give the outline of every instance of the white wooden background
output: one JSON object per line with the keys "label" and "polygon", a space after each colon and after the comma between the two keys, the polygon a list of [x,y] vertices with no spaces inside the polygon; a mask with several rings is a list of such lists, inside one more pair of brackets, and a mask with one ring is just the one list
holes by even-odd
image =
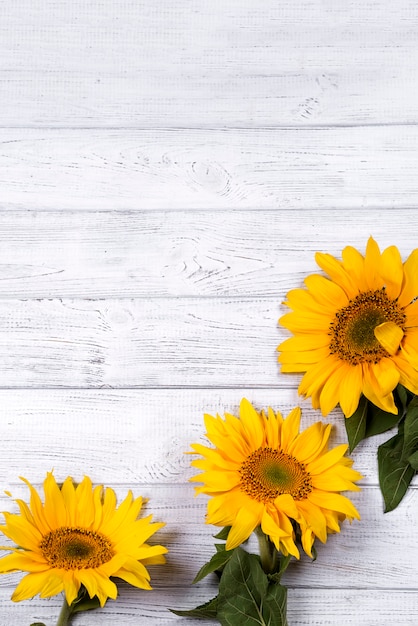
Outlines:
{"label": "white wooden background", "polygon": [[[286,334],[276,326],[285,292],[315,270],[315,250],[338,254],[347,243],[363,250],[370,234],[384,247],[396,243],[405,257],[418,243],[418,8],[415,0],[210,0],[2,0],[0,11],[0,409],[1,423],[0,486],[23,498],[28,494],[17,478],[22,474],[39,486],[51,467],[57,477],[90,475],[95,482],[113,486],[122,499],[128,490],[150,497],[149,510],[168,524],[157,537],[170,548],[167,566],[152,567],[153,592],[121,586],[119,599],[101,610],[76,616],[74,626],[201,624],[171,615],[165,607],[188,608],[215,595],[213,581],[190,587],[194,574],[211,552],[213,528],[204,524],[205,498],[194,499],[189,459],[182,453],[203,436],[203,412],[234,411],[244,394],[260,408],[270,405],[285,412],[298,403],[298,375],[279,375],[275,349]],[[385,516],[378,488],[375,449],[382,437],[361,444],[355,454],[357,468],[365,475],[363,491],[353,497],[363,518],[320,547],[317,563],[305,559],[288,569],[289,626],[416,626],[418,619],[417,481],[397,510]],[[0,578],[0,625],[5,626],[41,621],[54,626],[61,598],[12,604],[9,599],[19,574]],[[335,425],[334,443],[346,439],[339,410],[329,417]],[[321,417],[303,402],[304,427]],[[8,498],[0,496],[1,511],[11,507]]]}

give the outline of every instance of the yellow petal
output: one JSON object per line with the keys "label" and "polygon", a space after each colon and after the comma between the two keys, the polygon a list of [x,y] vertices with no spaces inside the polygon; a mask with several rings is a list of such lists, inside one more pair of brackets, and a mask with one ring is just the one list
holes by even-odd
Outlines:
{"label": "yellow petal", "polygon": [[285,305],[298,312],[302,312],[316,315],[317,314],[322,316],[324,315],[329,316],[330,314],[329,306],[325,307],[322,306],[307,289],[292,289],[286,295]]}
{"label": "yellow petal", "polygon": [[315,460],[310,463],[308,469],[309,473],[314,476],[323,472],[339,462],[347,450],[348,446],[347,444],[340,444],[340,445],[327,452],[319,457]]}
{"label": "yellow petal", "polygon": [[358,406],[363,386],[363,374],[361,365],[356,365],[354,366],[349,366],[345,368],[345,374],[340,386],[340,405],[345,417],[349,417],[354,413]]}
{"label": "yellow petal", "polygon": [[359,291],[367,291],[367,285],[365,277],[365,268],[364,270],[365,261],[363,255],[358,250],[351,246],[346,246],[342,252],[343,265],[346,271],[354,278]]}
{"label": "yellow petal", "polygon": [[[117,587],[115,583],[109,579],[109,577],[101,574],[99,570],[90,569],[88,570],[81,570],[79,573],[80,581],[87,590],[91,598],[97,596],[100,602],[100,606],[103,607],[108,598],[116,599],[117,595]],[[150,588],[148,584],[148,588]]]}
{"label": "yellow petal", "polygon": [[360,515],[357,510],[349,499],[339,494],[325,492],[318,490],[313,490],[308,496],[308,500],[319,507],[332,510],[343,514],[352,519],[360,519]]}
{"label": "yellow petal", "polygon": [[329,345],[330,341],[329,336],[325,334],[318,335],[317,333],[301,333],[296,336],[288,338],[279,345],[278,350],[284,352],[292,352],[307,351],[319,349]]}
{"label": "yellow petal", "polygon": [[303,377],[298,390],[301,395],[310,396],[314,391],[322,389],[326,381],[333,372],[341,366],[341,361],[331,354],[325,359],[309,368],[309,369]]}
{"label": "yellow petal", "polygon": [[238,489],[227,493],[214,496],[208,501],[207,508],[207,523],[217,526],[231,526],[239,510],[247,505],[251,507],[251,501],[248,496]]}
{"label": "yellow petal", "polygon": [[340,401],[341,395],[341,387],[344,381],[346,373],[350,366],[345,363],[341,363],[339,367],[334,370],[329,376],[324,385],[320,395],[320,406],[323,415],[327,415],[330,411],[334,409]]}
{"label": "yellow petal", "polygon": [[348,303],[348,299],[344,291],[340,286],[321,275],[317,274],[313,274],[305,278],[304,282],[315,300],[328,311],[331,316],[333,315],[336,309],[343,308]]}
{"label": "yellow petal", "polygon": [[44,511],[45,517],[51,529],[55,529],[61,526],[65,526],[67,523],[67,516],[66,507],[62,493],[57,484],[52,472],[48,472],[43,485],[45,496]]}
{"label": "yellow petal", "polygon": [[288,451],[288,453],[297,458],[299,462],[306,464],[317,458],[327,444],[331,430],[331,424],[326,425],[321,422],[316,422],[304,430],[298,437]]}
{"label": "yellow petal", "polygon": [[326,358],[329,354],[329,341],[327,346],[317,349],[310,349],[295,351],[286,351],[279,355],[278,360],[282,365],[291,366],[293,363],[298,364],[303,364],[306,370],[309,365],[317,363]]}
{"label": "yellow petal", "polygon": [[274,502],[274,506],[277,511],[296,520],[299,518],[298,508],[293,497],[289,494],[281,494],[275,498]]}
{"label": "yellow petal", "polygon": [[415,249],[409,256],[404,265],[404,282],[399,299],[400,306],[406,306],[414,301],[418,296],[418,249]]}
{"label": "yellow petal", "polygon": [[355,280],[346,270],[341,262],[331,255],[323,253],[317,252],[315,256],[315,259],[318,265],[329,275],[332,280],[342,288],[349,299],[350,299],[356,296],[359,290]]}
{"label": "yellow petal", "polygon": [[226,550],[230,550],[238,546],[242,543],[247,540],[256,527],[260,525],[264,508],[263,503],[256,503],[254,500],[252,508],[243,508],[239,510],[230,530],[226,544]]}
{"label": "yellow petal", "polygon": [[393,360],[396,366],[400,373],[400,378],[399,382],[413,393],[418,395],[418,373],[416,369],[402,356],[394,356]]}
{"label": "yellow petal", "polygon": [[17,548],[15,553],[6,556],[0,559],[0,573],[6,573],[15,571],[40,572],[50,569],[50,567],[42,556],[34,552],[24,551],[17,552]]}
{"label": "yellow petal", "polygon": [[397,325],[393,322],[389,321],[381,324],[374,328],[374,334],[376,338],[382,346],[390,355],[394,355],[399,350],[400,344],[404,335],[403,330]]}
{"label": "yellow petal", "polygon": [[[11,599],[16,602],[32,598],[39,593],[39,592],[48,582],[52,572],[49,570],[45,572],[35,573],[30,573],[22,578],[12,595]],[[64,587],[61,584],[61,589]]]}
{"label": "yellow petal", "polygon": [[383,252],[380,259],[379,272],[384,282],[388,296],[392,299],[397,299],[401,290],[403,278],[403,265],[400,253],[396,246],[391,246],[386,249]]}
{"label": "yellow petal", "polygon": [[327,537],[326,526],[326,520],[324,514],[319,506],[313,506],[312,502],[308,500],[302,500],[298,502],[298,507],[303,517],[303,521],[300,523],[302,532],[305,527],[309,527],[320,540],[325,544]]}
{"label": "yellow petal", "polygon": [[398,411],[394,401],[392,391],[397,385],[400,379],[400,374],[399,370],[392,359],[381,359],[380,363],[363,366],[364,379],[363,392],[366,397],[374,404],[383,410],[396,415]]}
{"label": "yellow petal", "polygon": [[370,236],[366,247],[365,262],[365,276],[368,290],[374,290],[382,287],[382,281],[379,272],[381,256],[379,247],[375,240]]}
{"label": "yellow petal", "polygon": [[295,313],[287,313],[279,319],[279,323],[284,327],[294,333],[328,333],[329,329],[330,321],[329,315],[320,315],[319,313],[293,312]]}
{"label": "yellow petal", "polygon": [[252,446],[254,450],[260,447],[263,441],[263,435],[262,420],[260,415],[246,398],[242,398],[240,405],[240,419],[246,433],[248,444]]}
{"label": "yellow petal", "polygon": [[296,407],[291,410],[289,414],[283,422],[281,430],[281,446],[282,450],[286,451],[293,441],[298,435],[300,426],[301,412],[300,407]]}
{"label": "yellow petal", "polygon": [[274,519],[270,516],[266,510],[263,511],[261,522],[261,528],[264,533],[269,536],[279,538],[284,537],[290,534],[287,532],[278,525]]}

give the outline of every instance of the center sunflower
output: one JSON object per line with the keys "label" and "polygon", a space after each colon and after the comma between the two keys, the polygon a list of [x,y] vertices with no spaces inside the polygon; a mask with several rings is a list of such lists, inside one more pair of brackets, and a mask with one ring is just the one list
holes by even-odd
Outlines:
{"label": "center sunflower", "polygon": [[96,568],[110,560],[114,554],[110,541],[103,535],[97,532],[78,527],[60,527],[44,536],[39,546],[43,555],[51,567],[67,570]]}
{"label": "center sunflower", "polygon": [[296,500],[304,499],[312,490],[311,475],[306,471],[305,466],[294,457],[282,451],[266,447],[260,447],[247,458],[242,464],[239,471],[241,478],[240,486],[242,490],[255,500],[263,502],[272,501],[281,494],[289,494]]}
{"label": "center sunflower", "polygon": [[362,292],[336,313],[335,317],[330,326],[331,341],[329,346],[331,354],[336,354],[341,359],[348,362],[352,365],[357,365],[361,363],[377,363],[383,358],[388,356],[388,352],[379,342],[374,333],[376,327],[385,322],[393,322],[405,331],[406,316],[404,310],[397,301],[389,298],[384,288],[378,290]]}

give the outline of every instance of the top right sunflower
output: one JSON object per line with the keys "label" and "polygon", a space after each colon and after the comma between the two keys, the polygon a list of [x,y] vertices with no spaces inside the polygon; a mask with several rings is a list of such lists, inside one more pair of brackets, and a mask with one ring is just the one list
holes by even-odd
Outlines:
{"label": "top right sunflower", "polygon": [[343,249],[341,261],[329,254],[317,253],[315,258],[318,265],[329,277],[313,273],[304,280],[306,287],[289,291],[285,303],[292,310],[279,319],[279,323],[294,334],[278,346],[281,372],[305,372],[299,386],[299,393],[306,397],[311,397],[313,408],[320,408],[324,417],[339,404],[345,416],[350,418],[356,411],[362,396],[385,413],[398,414],[393,392],[399,384],[414,394],[418,394],[418,249],[414,250],[403,264],[398,248],[392,245],[382,252],[371,236],[368,241],[365,256],[349,245]]}

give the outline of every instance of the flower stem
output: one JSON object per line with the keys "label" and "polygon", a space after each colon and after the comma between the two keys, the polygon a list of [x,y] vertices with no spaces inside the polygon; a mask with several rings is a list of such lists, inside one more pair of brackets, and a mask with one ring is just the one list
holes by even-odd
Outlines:
{"label": "flower stem", "polygon": [[276,572],[278,568],[279,562],[279,554],[274,544],[270,540],[268,536],[266,536],[259,526],[256,530],[256,535],[258,539],[260,555],[261,564],[263,569],[266,574],[271,574]]}
{"label": "flower stem", "polygon": [[73,612],[72,610],[72,606],[68,605],[68,604],[65,597],[63,603],[58,619],[56,626],[67,626],[69,623],[69,619],[71,616]]}

